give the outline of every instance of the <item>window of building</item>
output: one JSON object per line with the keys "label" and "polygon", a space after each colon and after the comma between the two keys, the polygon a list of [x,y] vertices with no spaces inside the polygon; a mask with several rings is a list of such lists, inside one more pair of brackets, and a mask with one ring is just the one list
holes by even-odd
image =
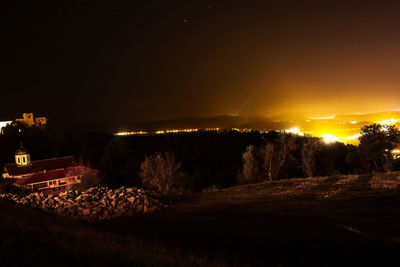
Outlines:
{"label": "window of building", "polygon": [[23,159],[23,163],[26,163],[26,158],[25,157],[21,158]]}
{"label": "window of building", "polygon": [[66,181],[64,180],[59,180],[58,183],[60,185],[65,185],[66,183]]}
{"label": "window of building", "polygon": [[33,190],[36,190],[41,188],[48,187],[48,183],[47,182],[43,182],[43,183],[34,184],[33,186]]}

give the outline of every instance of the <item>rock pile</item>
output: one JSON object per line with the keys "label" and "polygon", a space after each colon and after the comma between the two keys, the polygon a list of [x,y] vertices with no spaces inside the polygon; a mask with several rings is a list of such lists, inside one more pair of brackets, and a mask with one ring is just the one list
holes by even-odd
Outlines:
{"label": "rock pile", "polygon": [[8,199],[18,203],[42,209],[47,212],[49,212],[78,219],[91,220],[102,220],[116,217],[124,215],[130,215],[138,213],[146,213],[158,210],[164,206],[160,201],[150,196],[142,189],[134,187],[128,188],[123,187],[113,190],[106,187],[94,187],[82,192],[71,190],[67,191],[58,195],[46,195],[42,193],[33,193],[25,197],[20,197],[17,195],[8,193],[4,194],[0,194],[0,199]]}

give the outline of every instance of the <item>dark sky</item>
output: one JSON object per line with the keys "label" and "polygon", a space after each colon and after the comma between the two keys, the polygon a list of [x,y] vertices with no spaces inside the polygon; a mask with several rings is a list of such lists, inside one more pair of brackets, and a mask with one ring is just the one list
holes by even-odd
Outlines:
{"label": "dark sky", "polygon": [[265,116],[291,112],[311,112],[317,115],[329,115],[339,113],[359,113],[400,109],[400,4],[382,1],[168,1],[53,1],[15,1],[1,4],[1,90],[0,118],[5,119],[20,113],[32,111],[65,122],[107,122],[122,123],[183,117],[208,116],[225,114],[258,115]]}

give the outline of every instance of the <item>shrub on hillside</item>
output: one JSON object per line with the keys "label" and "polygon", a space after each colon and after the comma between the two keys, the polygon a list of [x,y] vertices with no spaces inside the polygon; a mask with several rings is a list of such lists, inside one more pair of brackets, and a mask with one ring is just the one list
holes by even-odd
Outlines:
{"label": "shrub on hillside", "polygon": [[188,189],[190,185],[188,175],[183,171],[181,167],[181,163],[177,161],[175,155],[171,152],[160,153],[159,151],[154,154],[147,156],[141,164],[140,169],[140,177],[144,186],[156,190],[160,192],[184,191]]}
{"label": "shrub on hillside", "polygon": [[89,173],[84,175],[81,178],[81,182],[74,185],[73,188],[76,190],[80,191],[84,191],[88,189],[93,187],[98,186],[101,184],[101,178],[99,175],[99,174],[90,173],[89,175]]}
{"label": "shrub on hillside", "polygon": [[250,145],[246,147],[246,151],[242,154],[243,166],[241,171],[238,175],[238,183],[241,184],[247,184],[259,182],[263,180],[262,173],[260,158],[258,154],[258,150],[254,145]]}

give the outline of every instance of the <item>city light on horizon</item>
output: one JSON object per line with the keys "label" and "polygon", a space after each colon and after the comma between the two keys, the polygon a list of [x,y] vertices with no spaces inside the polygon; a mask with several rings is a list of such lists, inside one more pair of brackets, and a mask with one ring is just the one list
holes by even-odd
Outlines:
{"label": "city light on horizon", "polygon": [[290,129],[284,130],[284,132],[292,134],[295,134],[300,136],[304,136],[304,133],[299,130],[299,128],[295,127]]}
{"label": "city light on horizon", "polygon": [[155,135],[164,134],[185,133],[189,133],[203,131],[218,131],[221,129],[219,128],[207,128],[201,129],[193,128],[189,128],[187,129],[170,129],[151,131],[120,131],[113,134],[116,136],[121,136],[140,135],[146,135],[157,134]]}
{"label": "city light on horizon", "polygon": [[388,120],[383,120],[378,122],[378,124],[385,125],[385,126],[394,125],[399,121],[395,119],[386,119]]}
{"label": "city light on horizon", "polygon": [[[384,131],[388,125],[396,125],[400,120],[393,118],[382,119],[372,122],[347,121],[340,121],[331,118],[325,117],[322,120],[319,116],[318,118],[304,120],[304,128],[297,126],[277,131],[300,136],[308,136],[321,138],[324,142],[328,144],[336,142],[340,142],[346,144],[358,145],[361,134],[360,132],[362,127],[369,124],[376,123],[381,124]],[[233,130],[241,132],[246,132],[254,130],[257,131],[257,129],[237,128],[184,128],[182,129],[167,129],[151,131],[120,131],[113,134],[117,136],[142,135],[149,135],[154,134],[158,135],[162,134],[189,133],[203,131],[210,131]],[[281,119],[273,122],[276,123],[282,123]],[[262,130],[259,132],[267,132],[269,131]],[[357,124],[357,128],[353,126]]]}

